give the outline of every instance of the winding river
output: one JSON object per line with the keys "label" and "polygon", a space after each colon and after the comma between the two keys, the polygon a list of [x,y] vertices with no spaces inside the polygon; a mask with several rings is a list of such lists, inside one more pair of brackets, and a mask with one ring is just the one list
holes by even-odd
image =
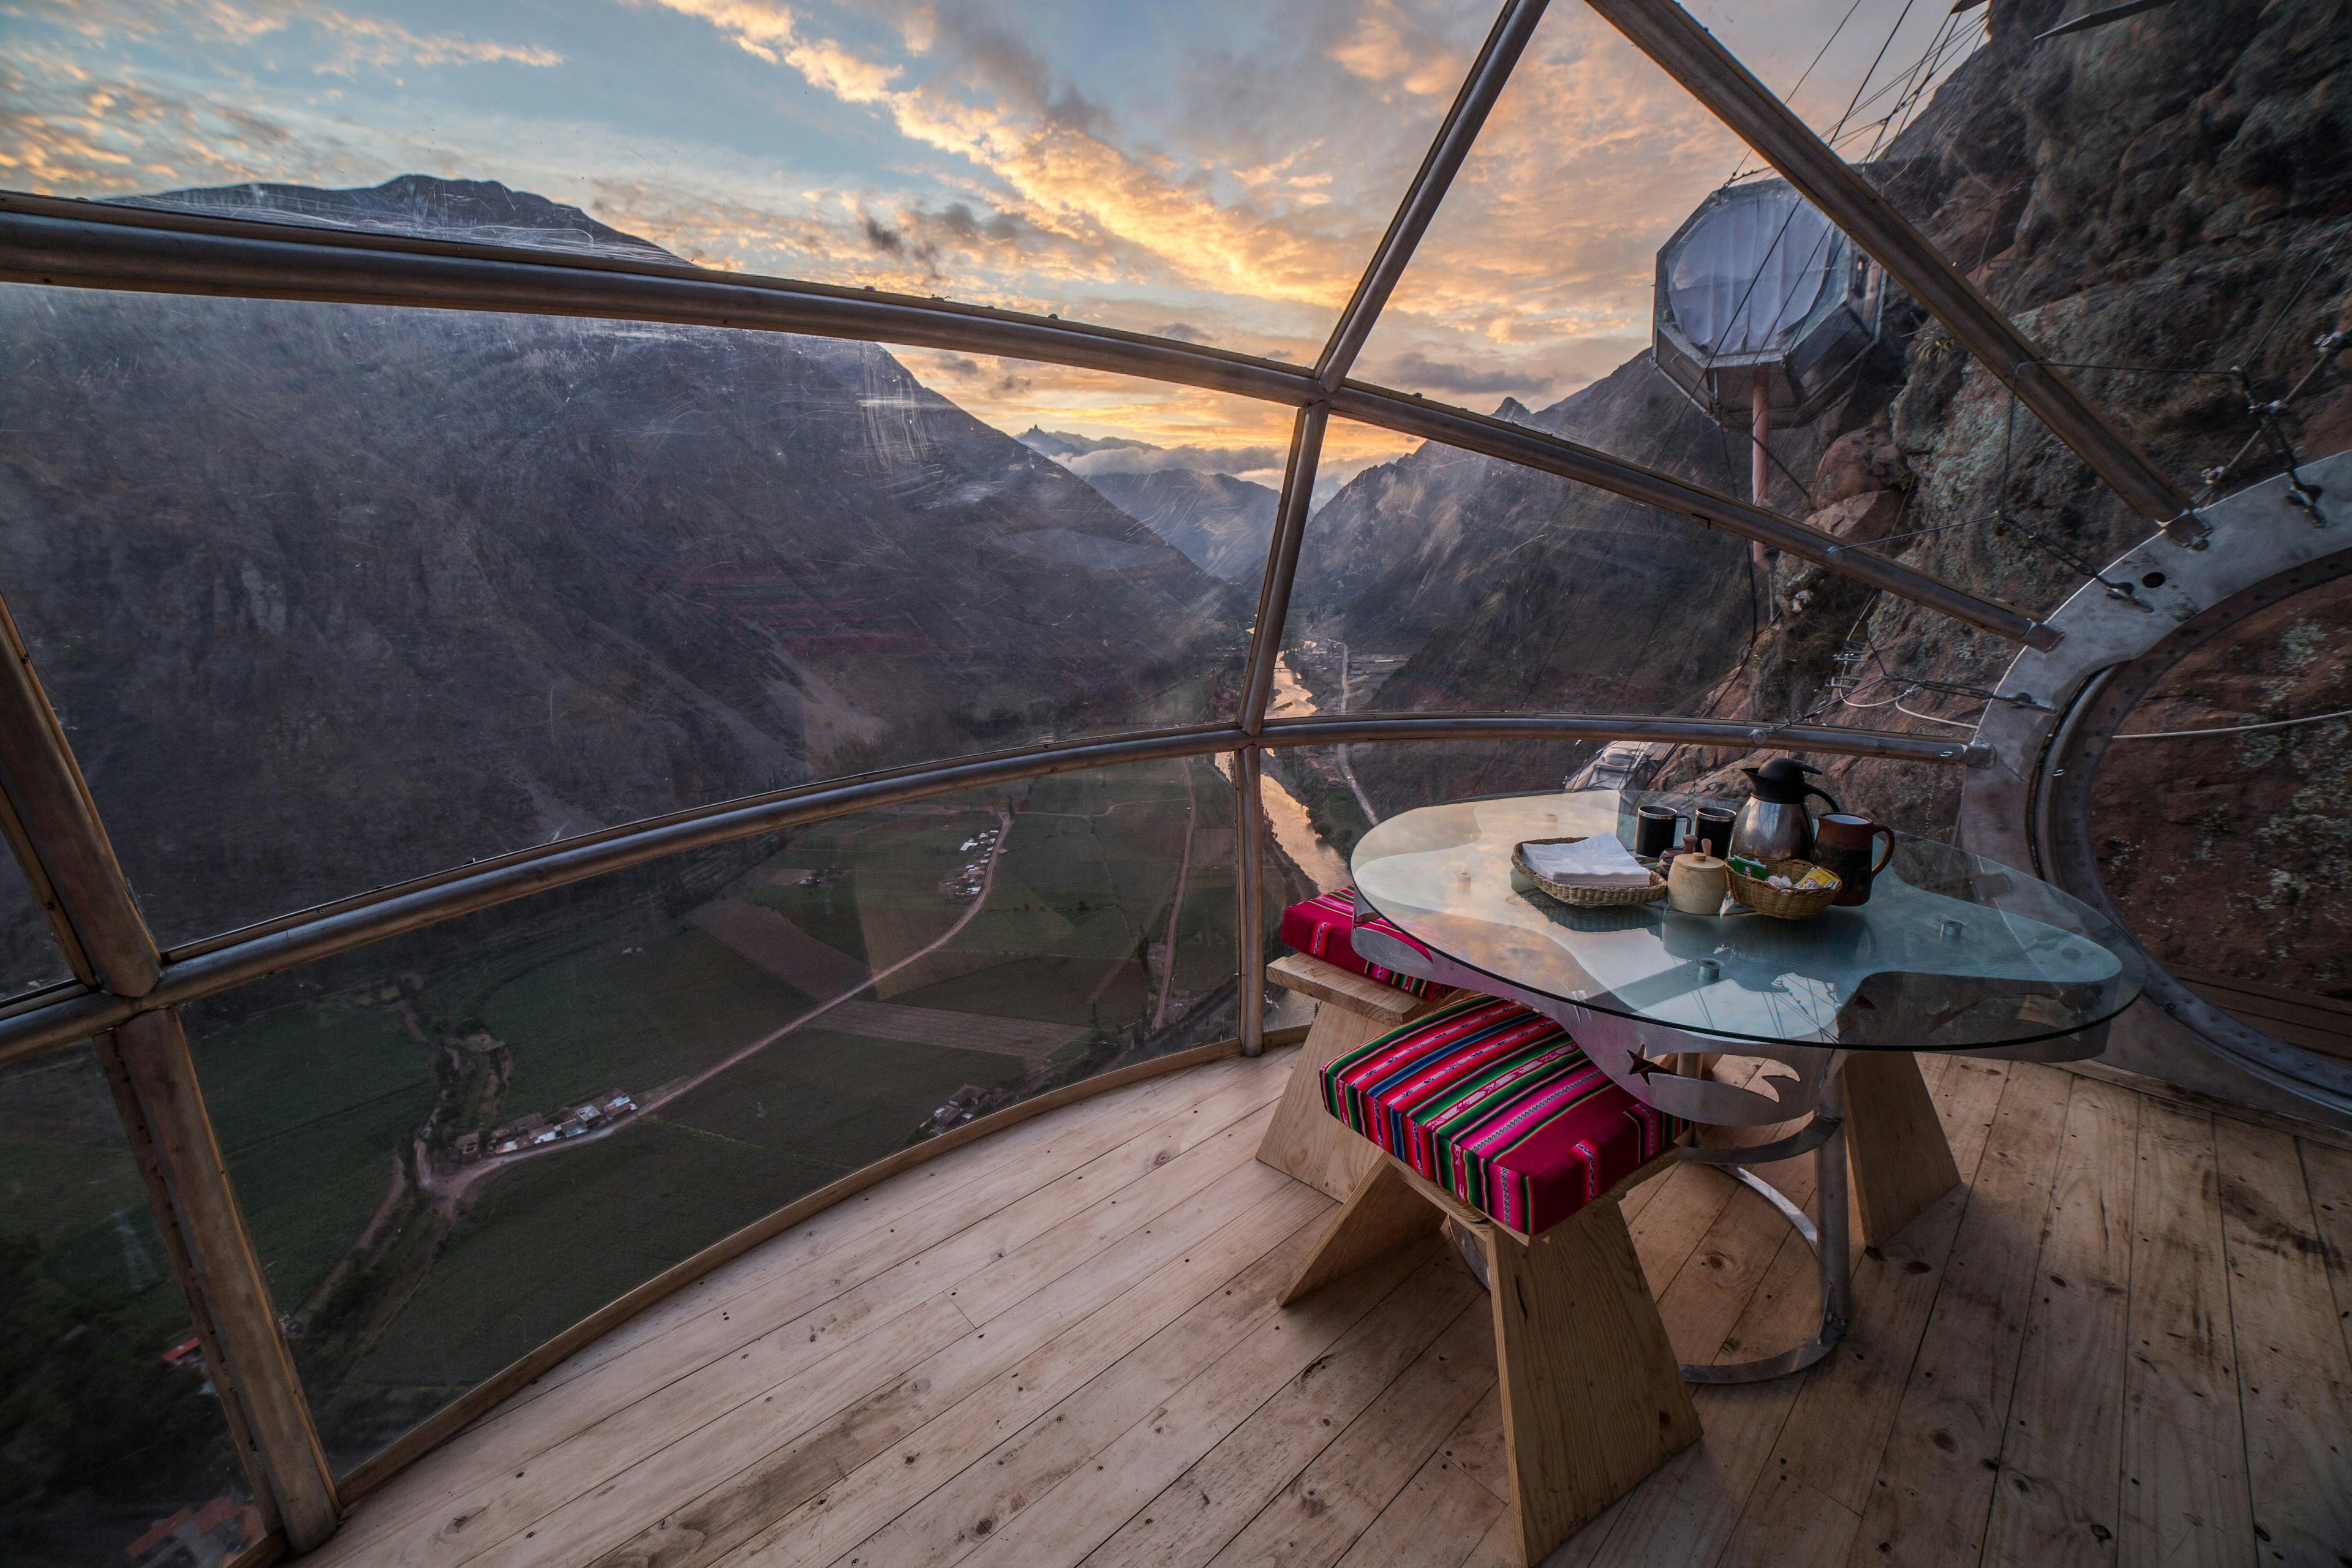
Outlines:
{"label": "winding river", "polygon": [[[1277,845],[1323,892],[1349,886],[1352,876],[1345,858],[1313,829],[1306,807],[1269,772],[1261,770],[1261,801]],[[1277,661],[1269,714],[1276,717],[1301,717],[1318,711],[1313,697],[1296,675],[1286,656]],[[1216,764],[1230,776],[1231,759],[1220,753]]]}

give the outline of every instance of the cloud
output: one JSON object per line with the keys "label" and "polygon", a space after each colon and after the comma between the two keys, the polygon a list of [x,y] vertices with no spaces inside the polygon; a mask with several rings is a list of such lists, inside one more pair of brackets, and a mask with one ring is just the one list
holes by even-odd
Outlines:
{"label": "cloud", "polygon": [[545,68],[563,63],[562,55],[541,46],[480,39],[446,32],[420,33],[388,18],[353,13],[311,0],[159,0],[158,4],[131,5],[120,0],[75,0],[68,5],[54,0],[37,0],[26,9],[36,16],[60,16],[77,35],[92,42],[163,41],[176,34],[196,43],[252,47],[299,26],[324,53],[311,69],[324,74],[350,74],[362,67],[514,64]]}
{"label": "cloud", "polygon": [[1287,457],[1285,449],[1267,446],[1234,447],[1183,446],[1171,448],[1152,447],[1112,447],[1066,458],[1064,465],[1082,476],[1108,473],[1147,473],[1176,468],[1235,475],[1283,467]]}
{"label": "cloud", "polygon": [[1418,351],[1407,352],[1386,363],[1375,378],[1410,390],[1468,395],[1488,393],[1526,393],[1539,395],[1550,390],[1554,378],[1515,364],[1497,364],[1480,367],[1438,359]]}
{"label": "cloud", "polygon": [[1353,287],[1361,262],[1360,236],[1300,220],[1329,201],[1322,192],[1287,216],[1266,211],[1255,191],[1227,200],[1165,160],[1121,145],[1108,110],[1055,75],[1039,47],[968,5],[895,5],[904,44],[930,68],[919,81],[906,67],[872,58],[812,28],[798,11],[770,0],[650,0],[673,11],[703,19],[761,58],[795,69],[808,85],[847,103],[886,111],[899,136],[968,163],[990,177],[1003,215],[1092,252],[1096,277],[1169,275],[1197,287],[1336,309]]}
{"label": "cloud", "polygon": [[1356,77],[1377,83],[1395,82],[1415,96],[1454,95],[1467,71],[1468,57],[1448,47],[1443,37],[1389,0],[1377,0],[1364,8],[1346,35],[1328,48],[1327,56]]}
{"label": "cloud", "polygon": [[1199,344],[1210,344],[1214,341],[1208,333],[1185,322],[1180,321],[1164,323],[1151,329],[1152,334],[1189,343]]}

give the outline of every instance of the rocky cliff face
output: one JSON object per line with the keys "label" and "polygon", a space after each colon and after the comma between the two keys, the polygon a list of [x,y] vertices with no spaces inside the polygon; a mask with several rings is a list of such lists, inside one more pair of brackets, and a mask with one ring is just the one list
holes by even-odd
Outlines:
{"label": "rocky cliff face", "polygon": [[[2313,338],[2343,320],[2352,232],[2352,23],[2344,5],[2319,0],[2170,5],[2126,22],[2037,46],[2032,39],[2063,13],[2056,0],[1994,5],[1991,42],[1956,74],[1873,174],[1937,245],[2025,326],[2053,359],[2081,367],[2072,373],[2192,492],[2201,471],[2229,463],[2256,432],[2234,366],[2268,399],[2313,367]],[[1884,547],[1918,567],[2037,612],[2053,608],[2084,580],[2060,554],[2103,563],[2149,530],[2054,440],[1936,325],[1925,322],[1909,334],[1901,379],[1817,468],[1807,505],[1816,523],[1843,529],[1866,513],[1862,534],[1898,535]],[[2008,662],[2008,646],[1789,563],[1774,574],[1779,623],[1750,657],[1738,710],[1779,719],[1820,708],[1834,655],[1858,629],[1887,673],[1988,685]],[[1875,765],[1840,764],[1857,788],[1922,828],[1948,827],[1957,795],[1949,775],[1894,773],[1874,785]],[[2325,453],[2352,441],[2352,385],[2328,371],[2284,418],[2286,432],[2307,452]],[[2279,469],[2276,456],[2259,447],[2219,484],[2222,493]],[[1965,702],[1905,704],[1967,718]],[[1888,708],[1870,719],[1930,731]],[[1822,716],[1862,718],[1832,703]]]}
{"label": "rocky cliff face", "polygon": [[[2279,422],[2301,453],[2317,457],[2352,445],[2352,355],[2319,366],[2314,339],[2352,322],[2352,9],[2330,0],[2179,4],[2061,40],[2032,41],[2065,12],[2059,0],[1994,0],[1991,42],[1956,74],[1873,174],[1914,220],[2096,396],[2191,493],[2225,494],[2283,468],[2246,410],[2319,370]],[[2341,844],[2352,799],[2341,787],[2340,731],[2318,725],[2257,744],[2150,742],[2115,752],[2108,784],[2152,805],[2113,815],[2101,850],[2138,930],[2168,962],[2323,991],[2344,984],[2344,936],[2313,912],[2343,891]],[[2102,485],[1931,322],[1909,334],[1900,381],[1822,457],[1807,503],[1815,523],[1881,537],[1906,563],[2040,614],[2052,609],[2084,580],[2061,555],[2104,564],[2150,530]],[[1790,563],[1774,572],[1777,623],[1749,653],[1722,710],[1963,735],[1979,704],[1903,686],[1909,676],[1990,688],[2011,659],[2009,646]],[[2213,651],[2214,668],[2249,676],[2232,685],[2206,674],[2182,689],[2181,710],[2221,725],[2336,709],[2347,658],[2340,612],[2317,604]],[[1957,813],[1958,778],[1942,769],[1832,762],[1827,782],[1852,805],[1917,832],[1948,835]],[[1882,682],[1844,707],[1827,685],[1849,641]],[[1732,758],[1684,753],[1667,777],[1736,784]],[[2298,931],[2306,952],[2279,963]]]}
{"label": "rocky cliff face", "polygon": [[[152,920],[166,942],[560,836],[803,780],[1100,728],[1196,718],[1240,652],[1241,599],[1073,476],[923,388],[879,348],[773,336],[425,312],[20,289],[0,291],[12,357],[0,410],[0,578]],[[57,968],[20,894],[7,931],[27,963]]]}
{"label": "rocky cliff face", "polygon": [[[1745,542],[1600,490],[1433,443],[1358,475],[1311,519],[1303,550],[1291,620],[1294,637],[1346,641],[1358,651],[1399,660],[1382,682],[1353,692],[1353,710],[1691,713],[1706,705],[1759,626],[1764,599]],[[1496,415],[1743,497],[1749,483],[1747,441],[1711,422],[1643,354],[1541,412],[1507,400]],[[1452,795],[1555,785],[1585,749],[1548,744],[1359,750],[1353,765],[1374,805],[1384,813]],[[1890,357],[1867,361],[1852,389],[1811,426],[1775,432],[1774,453],[1789,471],[1809,473],[1825,445],[1883,394]],[[1773,504],[1801,507],[1797,484],[1776,469]]]}

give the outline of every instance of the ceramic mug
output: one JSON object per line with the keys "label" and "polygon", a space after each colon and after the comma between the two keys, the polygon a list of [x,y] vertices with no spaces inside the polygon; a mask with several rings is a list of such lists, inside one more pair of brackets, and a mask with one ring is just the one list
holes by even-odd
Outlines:
{"label": "ceramic mug", "polygon": [[[1893,829],[1853,814],[1827,813],[1817,819],[1812,860],[1842,878],[1843,885],[1832,901],[1835,905],[1853,906],[1867,902],[1873,877],[1885,867],[1894,850]],[[1874,841],[1884,836],[1885,851],[1873,858]]]}
{"label": "ceramic mug", "polygon": [[1643,805],[1637,811],[1635,852],[1636,858],[1655,858],[1675,847],[1678,841],[1678,829],[1685,819],[1668,806]]}

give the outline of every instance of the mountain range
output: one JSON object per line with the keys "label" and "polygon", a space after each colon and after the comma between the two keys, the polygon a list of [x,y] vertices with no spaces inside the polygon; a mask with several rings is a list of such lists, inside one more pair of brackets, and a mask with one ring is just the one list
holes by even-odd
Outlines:
{"label": "mountain range", "polygon": [[[1097,730],[1198,720],[1238,666],[1247,607],[1242,596],[1065,469],[927,389],[880,347],[780,335],[477,314],[21,288],[0,290],[13,363],[0,392],[0,580],[152,922],[166,943],[531,843],[804,780]],[[21,887],[5,915],[14,986],[59,972]],[[578,229],[583,215],[513,194],[492,212]],[[449,210],[479,212],[478,184],[451,192]]]}
{"label": "mountain range", "polygon": [[1216,577],[1253,590],[1263,571],[1280,497],[1276,490],[1226,472],[1191,465],[1191,455],[1125,437],[1095,438],[1032,427],[1018,437],[1026,447],[1073,468],[1088,484]]}

